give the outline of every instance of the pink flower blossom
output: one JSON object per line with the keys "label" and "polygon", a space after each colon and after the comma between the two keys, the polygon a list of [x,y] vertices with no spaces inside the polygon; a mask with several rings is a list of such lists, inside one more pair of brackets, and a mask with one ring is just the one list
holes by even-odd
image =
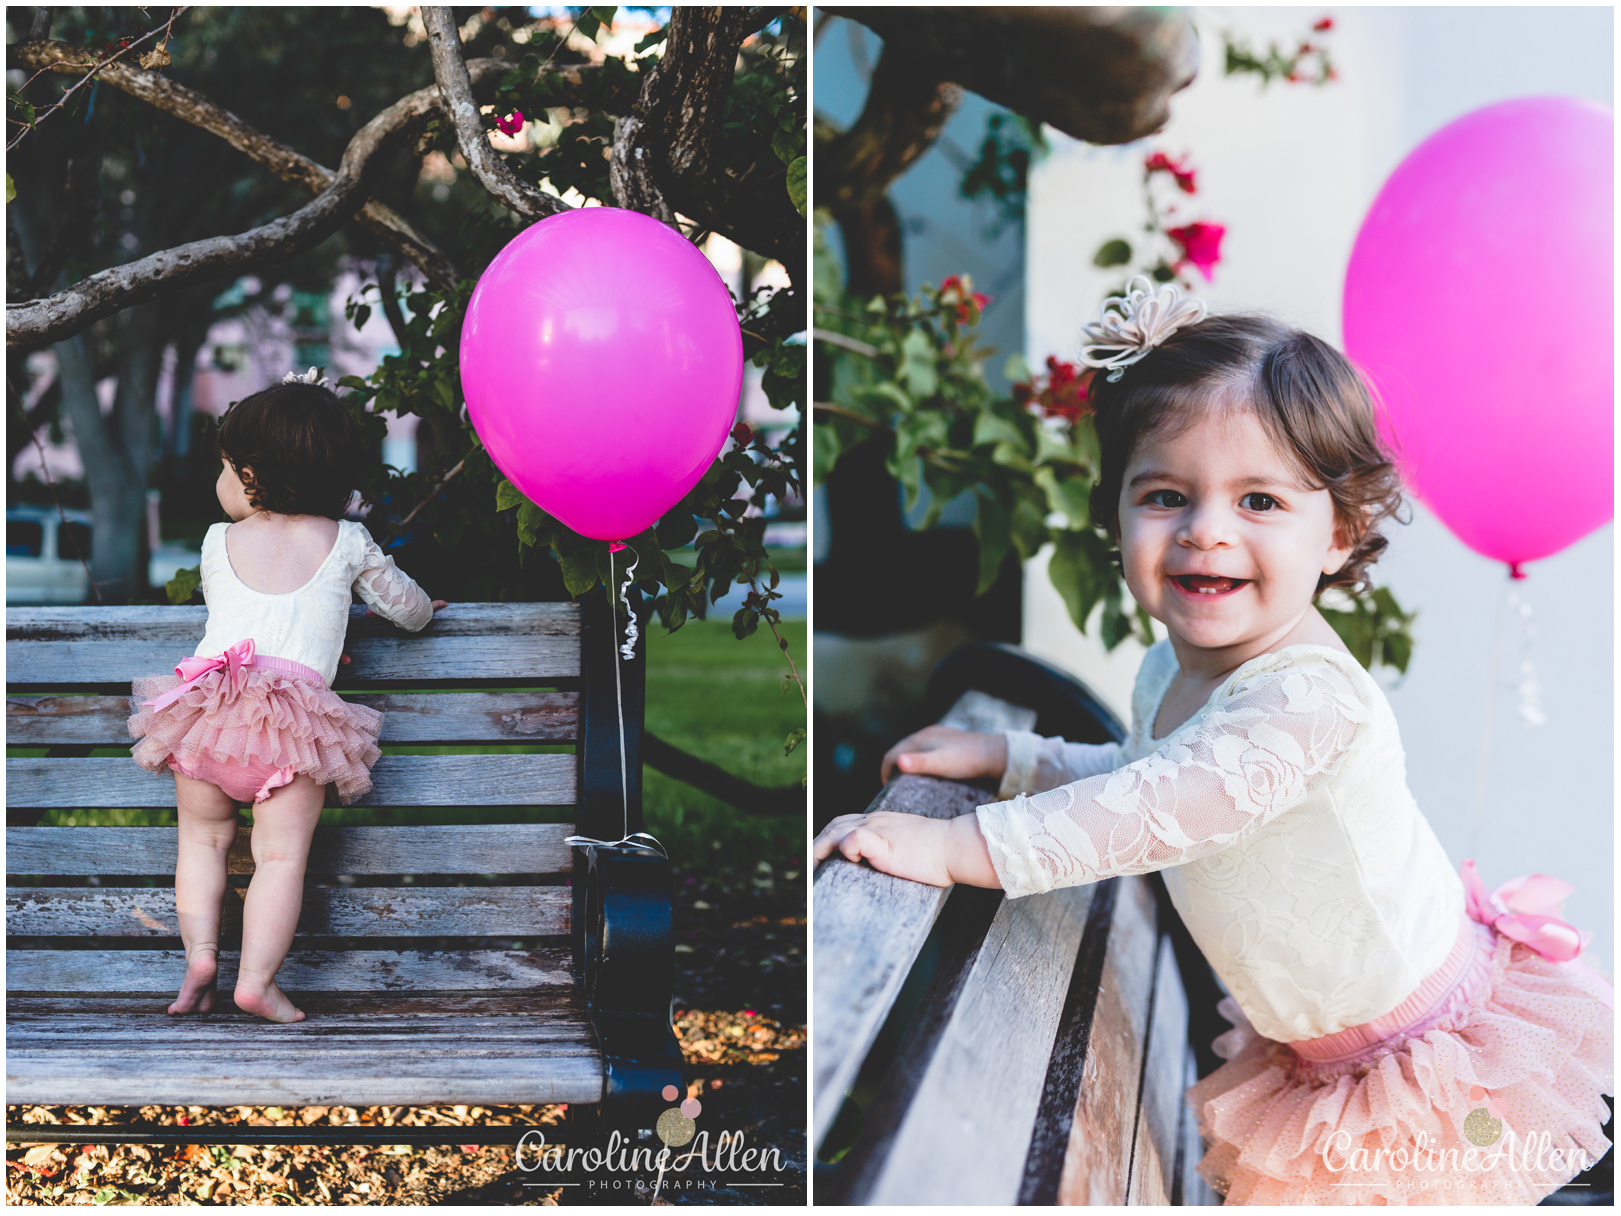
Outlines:
{"label": "pink flower blossom", "polygon": [[524,127],[526,119],[521,111],[515,110],[505,118],[497,118],[496,123],[497,128],[503,133],[510,136],[515,135]]}
{"label": "pink flower blossom", "polygon": [[941,283],[939,298],[943,305],[956,305],[958,324],[967,325],[976,321],[990,301],[990,297],[972,290],[972,280],[967,276],[950,276]]}
{"label": "pink flower blossom", "polygon": [[732,428],[730,435],[740,448],[750,444],[754,437],[751,428],[745,423],[740,421]]}
{"label": "pink flower blossom", "polygon": [[1313,24],[1311,28],[1317,32],[1327,32],[1333,29],[1335,23],[1332,16],[1325,16]]}
{"label": "pink flower blossom", "polygon": [[1200,221],[1178,228],[1168,229],[1166,234],[1181,247],[1183,256],[1178,264],[1178,270],[1184,262],[1193,264],[1209,282],[1212,278],[1212,271],[1221,259],[1220,245],[1226,230],[1222,225]]}
{"label": "pink flower blossom", "polygon": [[1162,152],[1155,152],[1146,159],[1144,167],[1146,173],[1167,172],[1173,176],[1178,187],[1184,192],[1190,194],[1196,193],[1196,182],[1195,171],[1186,165],[1186,156],[1179,161],[1171,158]]}

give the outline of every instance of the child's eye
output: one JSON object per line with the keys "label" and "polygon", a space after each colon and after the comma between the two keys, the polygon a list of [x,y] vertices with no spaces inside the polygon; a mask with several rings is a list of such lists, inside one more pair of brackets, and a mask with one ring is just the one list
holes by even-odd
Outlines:
{"label": "child's eye", "polygon": [[1242,504],[1248,504],[1248,509],[1259,512],[1270,511],[1277,505],[1275,499],[1265,493],[1253,492],[1240,500]]}
{"label": "child's eye", "polygon": [[1175,509],[1186,505],[1187,499],[1178,491],[1167,489],[1151,491],[1146,497],[1144,501],[1149,504]]}

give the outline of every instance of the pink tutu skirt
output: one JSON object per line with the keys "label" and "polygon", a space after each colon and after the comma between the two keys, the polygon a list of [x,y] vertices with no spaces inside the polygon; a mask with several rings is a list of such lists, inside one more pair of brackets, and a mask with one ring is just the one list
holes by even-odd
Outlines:
{"label": "pink tutu skirt", "polygon": [[[322,785],[333,784],[345,806],[371,790],[370,770],[381,754],[377,743],[383,715],[368,707],[345,702],[329,689],[316,671],[291,661],[257,655],[241,666],[217,668],[185,683],[175,674],[135,678],[131,688],[136,711],[129,721],[133,757],[140,766],[157,774],[169,770],[217,785],[239,802],[261,801],[302,773]],[[187,686],[178,698],[158,707],[145,704],[183,685]]]}
{"label": "pink tutu skirt", "polygon": [[1534,1205],[1600,1159],[1611,1145],[1601,1129],[1609,1116],[1602,1095],[1613,1093],[1613,986],[1580,958],[1557,963],[1465,914],[1450,957],[1402,1006],[1375,1021],[1317,1039],[1287,1045],[1260,1036],[1230,997],[1217,1007],[1234,1026],[1213,1043],[1226,1062],[1187,1091],[1208,1149],[1197,1169],[1229,1204],[1433,1204]]}

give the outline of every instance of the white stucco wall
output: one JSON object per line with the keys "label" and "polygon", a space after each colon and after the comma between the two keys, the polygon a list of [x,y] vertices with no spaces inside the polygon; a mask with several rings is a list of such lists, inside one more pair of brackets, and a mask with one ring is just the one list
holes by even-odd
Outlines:
{"label": "white stucco wall", "polygon": [[[1090,259],[1103,239],[1136,234],[1142,222],[1141,163],[1149,149],[1192,155],[1201,190],[1177,216],[1227,224],[1223,261],[1204,294],[1215,310],[1263,309],[1339,343],[1343,273],[1360,221],[1384,180],[1408,152],[1447,122],[1490,102],[1535,94],[1575,95],[1613,103],[1613,10],[1609,8],[1332,8],[1337,28],[1329,38],[1341,80],[1324,88],[1275,84],[1263,92],[1255,78],[1222,76],[1220,29],[1242,31],[1255,45],[1298,38],[1325,9],[1229,8],[1196,10],[1204,43],[1200,76],[1172,102],[1173,119],[1160,136],[1126,148],[1095,148],[1053,135],[1054,152],[1032,175],[1027,248],[1027,354],[1033,366],[1053,352],[1073,358],[1079,331],[1119,273],[1095,270]],[[1566,904],[1567,919],[1594,933],[1591,960],[1608,970],[1614,961],[1614,535],[1610,524],[1558,555],[1528,566],[1529,580],[1512,585],[1531,617],[1509,609],[1506,570],[1470,551],[1419,504],[1411,527],[1396,527],[1376,577],[1419,614],[1411,670],[1389,690],[1406,742],[1410,786],[1454,862],[1474,856],[1488,885],[1536,870],[1565,878],[1577,888]],[[1039,559],[1027,568],[1023,644],[1093,681],[1124,713],[1139,651],[1124,647],[1111,656],[1073,629]],[[1525,660],[1539,683],[1543,725],[1531,726],[1520,712]],[[1503,495],[1558,491],[1505,484]]]}

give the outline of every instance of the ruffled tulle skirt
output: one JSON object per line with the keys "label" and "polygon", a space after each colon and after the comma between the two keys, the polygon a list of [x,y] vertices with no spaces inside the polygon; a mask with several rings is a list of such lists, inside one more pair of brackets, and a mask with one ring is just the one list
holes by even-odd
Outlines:
{"label": "ruffled tulle skirt", "polygon": [[140,677],[131,682],[135,713],[129,720],[133,757],[140,766],[157,774],[171,769],[217,784],[240,800],[261,800],[275,787],[302,773],[322,785],[333,784],[345,806],[371,790],[370,770],[381,754],[377,743],[383,715],[368,707],[343,701],[312,672],[306,677],[260,665],[212,671],[191,682],[181,697],[157,709],[142,703],[175,689],[183,682],[175,675]]}
{"label": "ruffled tulle skirt", "polygon": [[1600,1159],[1611,1145],[1601,1129],[1610,1115],[1602,1096],[1613,1092],[1613,986],[1581,959],[1555,963],[1486,925],[1467,919],[1467,949],[1454,986],[1411,1026],[1343,1059],[1307,1059],[1288,1045],[1261,1037],[1229,997],[1218,1008],[1235,1025],[1213,1044],[1226,1062],[1187,1091],[1209,1149],[1197,1169],[1230,1204],[1439,1204],[1534,1205]]}

